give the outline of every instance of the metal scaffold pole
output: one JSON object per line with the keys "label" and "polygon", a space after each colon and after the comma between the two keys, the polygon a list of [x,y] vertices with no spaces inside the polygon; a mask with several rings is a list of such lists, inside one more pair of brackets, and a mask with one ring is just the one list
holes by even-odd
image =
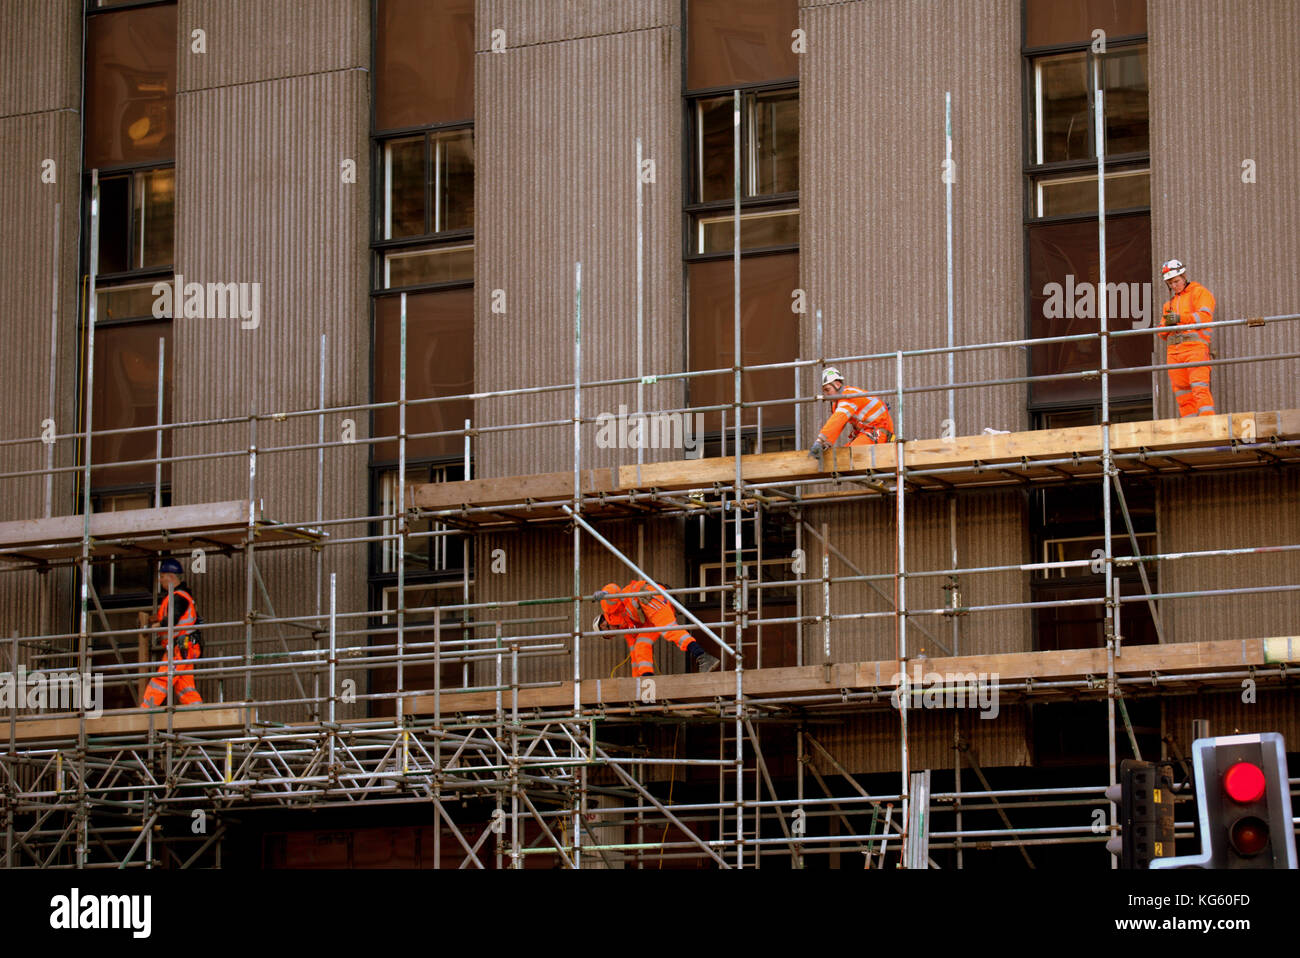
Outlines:
{"label": "metal scaffold pole", "polygon": [[[1117,599],[1115,591],[1111,513],[1111,483],[1115,468],[1111,453],[1111,440],[1109,394],[1109,340],[1106,287],[1107,248],[1106,243],[1104,93],[1102,89],[1100,61],[1094,60],[1094,145],[1097,161],[1097,188],[1099,269],[1097,305],[1099,333],[1102,443],[1102,473],[1101,481],[1104,552],[1104,566],[1102,570],[1105,592],[1104,633],[1107,661],[1107,716],[1108,784],[1113,786],[1117,780],[1116,735],[1116,685],[1115,662],[1118,638],[1115,622]],[[1112,803],[1110,810],[1112,831],[1117,826],[1116,809]],[[1111,868],[1118,869],[1118,856],[1111,854]]]}

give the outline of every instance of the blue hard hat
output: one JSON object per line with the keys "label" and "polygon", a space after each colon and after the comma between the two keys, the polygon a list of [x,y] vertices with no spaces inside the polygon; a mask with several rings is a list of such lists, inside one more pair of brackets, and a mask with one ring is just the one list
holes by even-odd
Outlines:
{"label": "blue hard hat", "polygon": [[167,558],[162,561],[159,568],[160,575],[169,573],[179,575],[183,575],[183,568],[180,562],[173,558]]}

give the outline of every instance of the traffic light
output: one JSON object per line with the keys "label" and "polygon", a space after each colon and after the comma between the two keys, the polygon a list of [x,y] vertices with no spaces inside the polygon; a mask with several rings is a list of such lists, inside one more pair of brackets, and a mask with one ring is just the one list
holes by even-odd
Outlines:
{"label": "traffic light", "polygon": [[1198,855],[1152,861],[1151,869],[1184,868],[1296,869],[1297,863],[1284,739],[1280,733],[1262,733],[1199,739],[1192,746],[1202,850]]}
{"label": "traffic light", "polygon": [[1120,764],[1119,782],[1106,790],[1105,796],[1119,807],[1120,832],[1107,842],[1107,850],[1120,857],[1120,867],[1126,869],[1145,869],[1152,860],[1174,855],[1174,804],[1172,770],[1171,765],[1124,759]]}

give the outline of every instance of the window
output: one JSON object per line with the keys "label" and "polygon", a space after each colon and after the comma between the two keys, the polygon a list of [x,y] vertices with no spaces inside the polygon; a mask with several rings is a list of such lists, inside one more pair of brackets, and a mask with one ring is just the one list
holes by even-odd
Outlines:
{"label": "window", "polygon": [[[798,254],[742,258],[741,268],[741,320],[742,364],[748,366],[791,361],[798,353],[798,315],[791,311],[791,291],[798,286]],[[687,338],[690,370],[730,369],[734,360],[734,281],[732,260],[726,259],[691,263],[688,268],[690,325]],[[742,395],[746,402],[780,399],[795,396],[795,371],[790,368],[742,372]],[[734,400],[734,375],[729,372],[689,380],[691,406],[730,405]],[[794,404],[762,406],[763,431],[790,429],[794,423]],[[721,412],[705,413],[705,435],[718,432],[722,422]],[[744,425],[757,426],[758,409],[744,410]],[[777,449],[765,439],[765,452]]]}
{"label": "window", "polygon": [[174,204],[175,180],[173,168],[160,168],[100,177],[99,276],[110,277],[114,275],[158,269],[170,270],[174,254]]}
{"label": "window", "polygon": [[[429,535],[448,529],[446,525],[426,520],[408,522],[404,573],[409,576],[427,572],[439,573],[460,572],[464,564],[464,540],[457,536]],[[382,520],[378,533],[389,537],[397,532],[396,518],[400,494],[397,469],[385,469],[377,473],[379,514],[395,517]],[[463,464],[421,464],[407,469],[407,489],[406,506],[409,511],[413,506],[410,485],[461,480],[464,476]],[[397,539],[386,539],[378,544],[374,571],[377,576],[396,576],[398,545]]]}
{"label": "window", "polygon": [[[93,4],[86,16],[86,113],[84,121],[85,168],[100,168],[93,399],[92,488],[110,508],[152,499],[155,482],[170,483],[170,465],[150,463],[158,454],[158,423],[169,421],[171,388],[170,316],[155,317],[153,285],[171,280],[174,257],[175,189],[174,126],[177,62],[176,5],[156,4],[95,13]],[[84,217],[89,237],[92,183],[88,174],[84,182]],[[162,433],[161,457],[171,455],[171,432]],[[107,573],[110,586],[116,587],[117,573],[112,566]],[[104,434],[123,429],[141,429],[130,433]]]}
{"label": "window", "polygon": [[[740,170],[741,334],[744,366],[789,362],[798,357],[798,315],[791,311],[792,293],[799,285],[799,139],[798,58],[791,45],[798,22],[798,0],[755,4],[738,0],[687,0],[686,93],[685,99],[688,169],[684,218],[684,257],[687,262],[687,321],[688,365],[691,370],[729,369],[734,360],[734,271],[736,168]],[[743,373],[742,396],[747,403],[791,398],[798,392],[793,368]],[[734,376],[730,372],[689,381],[688,392],[691,406],[729,405],[734,400]],[[773,451],[792,435],[795,419],[793,403],[762,407],[763,449]],[[758,447],[759,410],[745,410],[743,446],[752,450]],[[722,412],[705,413],[705,434],[715,443],[725,418]],[[736,92],[740,110],[737,148]]]}
{"label": "window", "polygon": [[1031,218],[1096,213],[1096,137],[1094,92],[1097,81],[1102,83],[1105,131],[1103,141],[1107,159],[1107,212],[1149,207],[1149,127],[1147,103],[1147,50],[1144,44],[1096,55],[1087,51],[1037,57],[1030,60],[1031,88],[1029,180]]}
{"label": "window", "polygon": [[[404,643],[408,649],[415,644],[433,643],[435,639],[434,621],[441,615],[441,641],[445,643],[444,654],[449,655],[463,647],[470,634],[461,621],[462,611],[442,612],[441,606],[463,604],[463,583],[458,580],[454,582],[406,586],[405,594],[406,613],[403,632]],[[405,665],[403,672],[403,690],[431,694],[438,674],[443,690],[469,686],[470,666],[459,661]],[[379,631],[371,636],[371,645],[393,645],[396,641],[396,614],[398,591],[395,585],[382,588],[380,604],[383,613],[374,624]],[[397,688],[396,666],[381,666],[369,670],[371,694],[394,693]],[[390,716],[395,714],[394,698],[371,699],[369,714],[373,716]],[[375,654],[392,656],[392,651]]]}
{"label": "window", "polygon": [[[1026,138],[1024,169],[1026,224],[1026,301],[1028,334],[1032,339],[1096,333],[1103,306],[1110,330],[1119,331],[1149,326],[1155,305],[1151,273],[1149,128],[1145,4],[1086,0],[1025,0]],[[1080,374],[1100,369],[1100,342],[1087,340],[1034,347],[1028,352],[1031,376]],[[1029,398],[1031,410],[1090,407],[1100,403],[1099,375],[1031,383]],[[1099,290],[1095,89],[1103,90],[1103,109],[1107,220],[1106,287]],[[1147,337],[1127,337],[1111,341],[1108,350],[1109,369],[1149,365],[1153,344]],[[1150,406],[1150,373],[1110,375],[1111,401]],[[1093,30],[1106,30],[1106,50],[1094,49]]]}
{"label": "window", "polygon": [[177,71],[177,44],[176,5],[162,4],[86,15],[85,110],[85,168],[121,167],[174,161],[175,101]]}
{"label": "window", "polygon": [[374,94],[375,203],[374,241],[377,291],[473,282],[474,165],[473,104],[473,0],[456,0],[432,5],[420,0],[376,0]]}

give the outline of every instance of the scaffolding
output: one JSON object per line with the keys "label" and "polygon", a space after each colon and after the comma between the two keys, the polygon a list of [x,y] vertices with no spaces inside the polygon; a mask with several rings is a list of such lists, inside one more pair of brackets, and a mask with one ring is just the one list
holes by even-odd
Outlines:
{"label": "scaffolding", "polygon": [[[733,368],[646,374],[640,353],[635,377],[583,381],[583,270],[574,264],[573,374],[569,382],[452,396],[408,396],[406,295],[401,297],[398,400],[339,406],[325,404],[326,339],[320,338],[320,400],[310,408],[170,424],[152,426],[93,431],[92,389],[87,384],[82,429],[68,434],[0,439],[0,445],[45,452],[45,466],[0,474],[2,483],[44,481],[46,516],[0,525],[0,558],[5,576],[40,575],[49,590],[61,570],[80,592],[77,630],[9,636],[5,653],[11,675],[34,665],[52,686],[93,670],[106,686],[137,690],[160,667],[129,629],[112,629],[94,586],[93,566],[114,555],[156,557],[183,549],[212,550],[244,564],[244,615],[203,625],[205,653],[192,674],[218,697],[200,705],[110,711],[97,718],[88,702],[33,712],[11,697],[0,785],[4,867],[108,868],[218,865],[232,818],[256,810],[431,806],[435,862],[470,867],[662,867],[666,861],[729,868],[804,864],[815,856],[861,855],[865,867],[937,867],[936,853],[1013,848],[1031,868],[1035,846],[1104,844],[1117,824],[1103,791],[1115,782],[1120,735],[1139,754],[1127,700],[1254,683],[1286,687],[1300,671],[1300,637],[1241,637],[1215,642],[1177,642],[1165,637],[1156,601],[1297,591],[1300,584],[1158,592],[1145,574],[1149,565],[1300,550],[1300,543],[1176,553],[1142,549],[1124,498],[1124,478],[1283,468],[1300,461],[1300,409],[1133,423],[1111,422],[1109,341],[1158,329],[1110,330],[1104,300],[1096,333],[962,345],[953,342],[951,280],[946,347],[842,356],[820,355],[777,364],[743,366],[737,293]],[[720,519],[719,581],[661,590],[685,625],[728,654],[722,673],[603,679],[583,670],[583,641],[600,635],[584,623],[594,589],[583,585],[583,555],[604,551],[637,578],[656,578],[602,532],[602,523],[679,517]],[[953,788],[936,788],[909,749],[924,693],[973,696],[971,674],[992,676],[982,688],[1008,702],[1095,701],[1107,705],[1108,781],[995,789],[957,721],[952,725]],[[1036,487],[1091,483],[1101,491],[1101,557],[962,567],[956,548],[956,497],[971,489]],[[583,430],[597,423],[583,397],[607,387],[636,387],[637,414],[645,414],[644,385],[732,374],[731,404],[654,408],[653,413],[726,415],[720,457],[663,463],[584,469]],[[860,362],[890,363],[897,437],[890,446],[837,448],[816,463],[800,452],[762,453],[764,407],[820,403],[797,388],[803,370]],[[934,439],[907,436],[914,399],[943,392],[952,419],[956,391],[1075,378],[1100,381],[1101,421],[1097,427]],[[247,484],[235,500],[102,514],[90,511],[93,440],[134,434],[155,436],[154,457],[118,465],[152,465],[158,490],[164,465],[194,461],[246,463]],[[568,533],[574,572],[569,593],[469,602],[470,545],[487,532],[550,528]],[[1104,620],[1104,648],[964,655],[957,625],[963,617],[1068,606],[1097,607]],[[324,516],[320,504],[330,453],[395,442],[398,480],[393,508],[365,516]],[[471,478],[472,443],[488,434],[571,429],[573,471],[539,476]],[[898,788],[873,792],[823,740],[825,723],[873,712],[897,717]],[[1100,366],[1074,373],[955,382],[957,354],[1096,341]],[[867,574],[836,546],[818,510],[870,499],[892,506],[896,536],[893,572]],[[572,396],[572,417],[409,434],[411,408],[469,400],[481,404],[540,395]],[[963,605],[959,584],[977,576],[1021,576],[1092,568],[1100,563],[1101,587],[1089,598]],[[338,609],[338,572],[325,573],[327,552],[379,543],[393,549],[396,607]],[[278,455],[314,453],[317,513],[310,521],[277,522],[262,514],[258,484]],[[462,601],[408,606],[408,547],[457,539],[464,544]],[[312,550],[317,584],[314,615],[278,616],[257,562],[266,550]],[[952,562],[915,569],[906,552],[909,503],[935,494],[947,497]],[[464,481],[408,485],[408,443],[448,436],[465,442]],[[788,513],[807,563],[778,578],[764,575],[778,560],[762,554],[761,517]],[[221,425],[247,427],[247,448],[163,457],[164,436]],[[836,649],[846,625],[881,620],[894,636],[893,654],[879,661],[845,661]],[[326,418],[395,410],[397,434],[327,441]],[[790,372],[797,387],[788,399],[744,399],[742,374],[775,370]],[[797,665],[763,666],[761,629],[794,626]],[[1123,609],[1148,607],[1161,639],[1155,646],[1124,645]],[[316,442],[266,445],[257,435],[271,423],[316,421]],[[890,609],[835,612],[832,593],[857,584],[873,590]],[[80,515],[54,516],[51,489],[60,478],[79,480]],[[793,774],[774,775],[771,729],[794,730]],[[907,363],[944,355],[948,378],[938,384],[907,376]],[[945,605],[909,602],[909,584],[943,581]],[[567,677],[536,682],[521,677],[531,659],[557,664]],[[1217,328],[1294,323],[1300,313],[1216,321]],[[1294,361],[1300,353],[1219,358],[1195,366]],[[1101,284],[1105,284],[1105,174],[1098,160]],[[919,668],[960,676],[935,690],[908,683]],[[94,370],[94,261],[92,256],[85,370]],[[1142,593],[1123,595],[1116,572],[1128,564],[1141,571]],[[796,615],[771,614],[764,597],[794,590]],[[704,746],[679,749],[682,730],[705,730]],[[739,173],[732,247],[739,290]],[[673,800],[678,776],[696,778],[687,800]],[[1087,811],[1110,808],[1109,828],[1089,824]],[[756,547],[746,554],[741,524],[752,520]],[[1121,371],[1160,373],[1179,364],[1155,363]],[[716,780],[716,801],[700,800],[704,779]],[[394,689],[375,691],[374,677],[392,672]],[[76,463],[54,464],[69,443],[77,448]],[[1125,527],[1112,529],[1112,496]],[[1035,824],[1013,821],[1032,808]]]}

